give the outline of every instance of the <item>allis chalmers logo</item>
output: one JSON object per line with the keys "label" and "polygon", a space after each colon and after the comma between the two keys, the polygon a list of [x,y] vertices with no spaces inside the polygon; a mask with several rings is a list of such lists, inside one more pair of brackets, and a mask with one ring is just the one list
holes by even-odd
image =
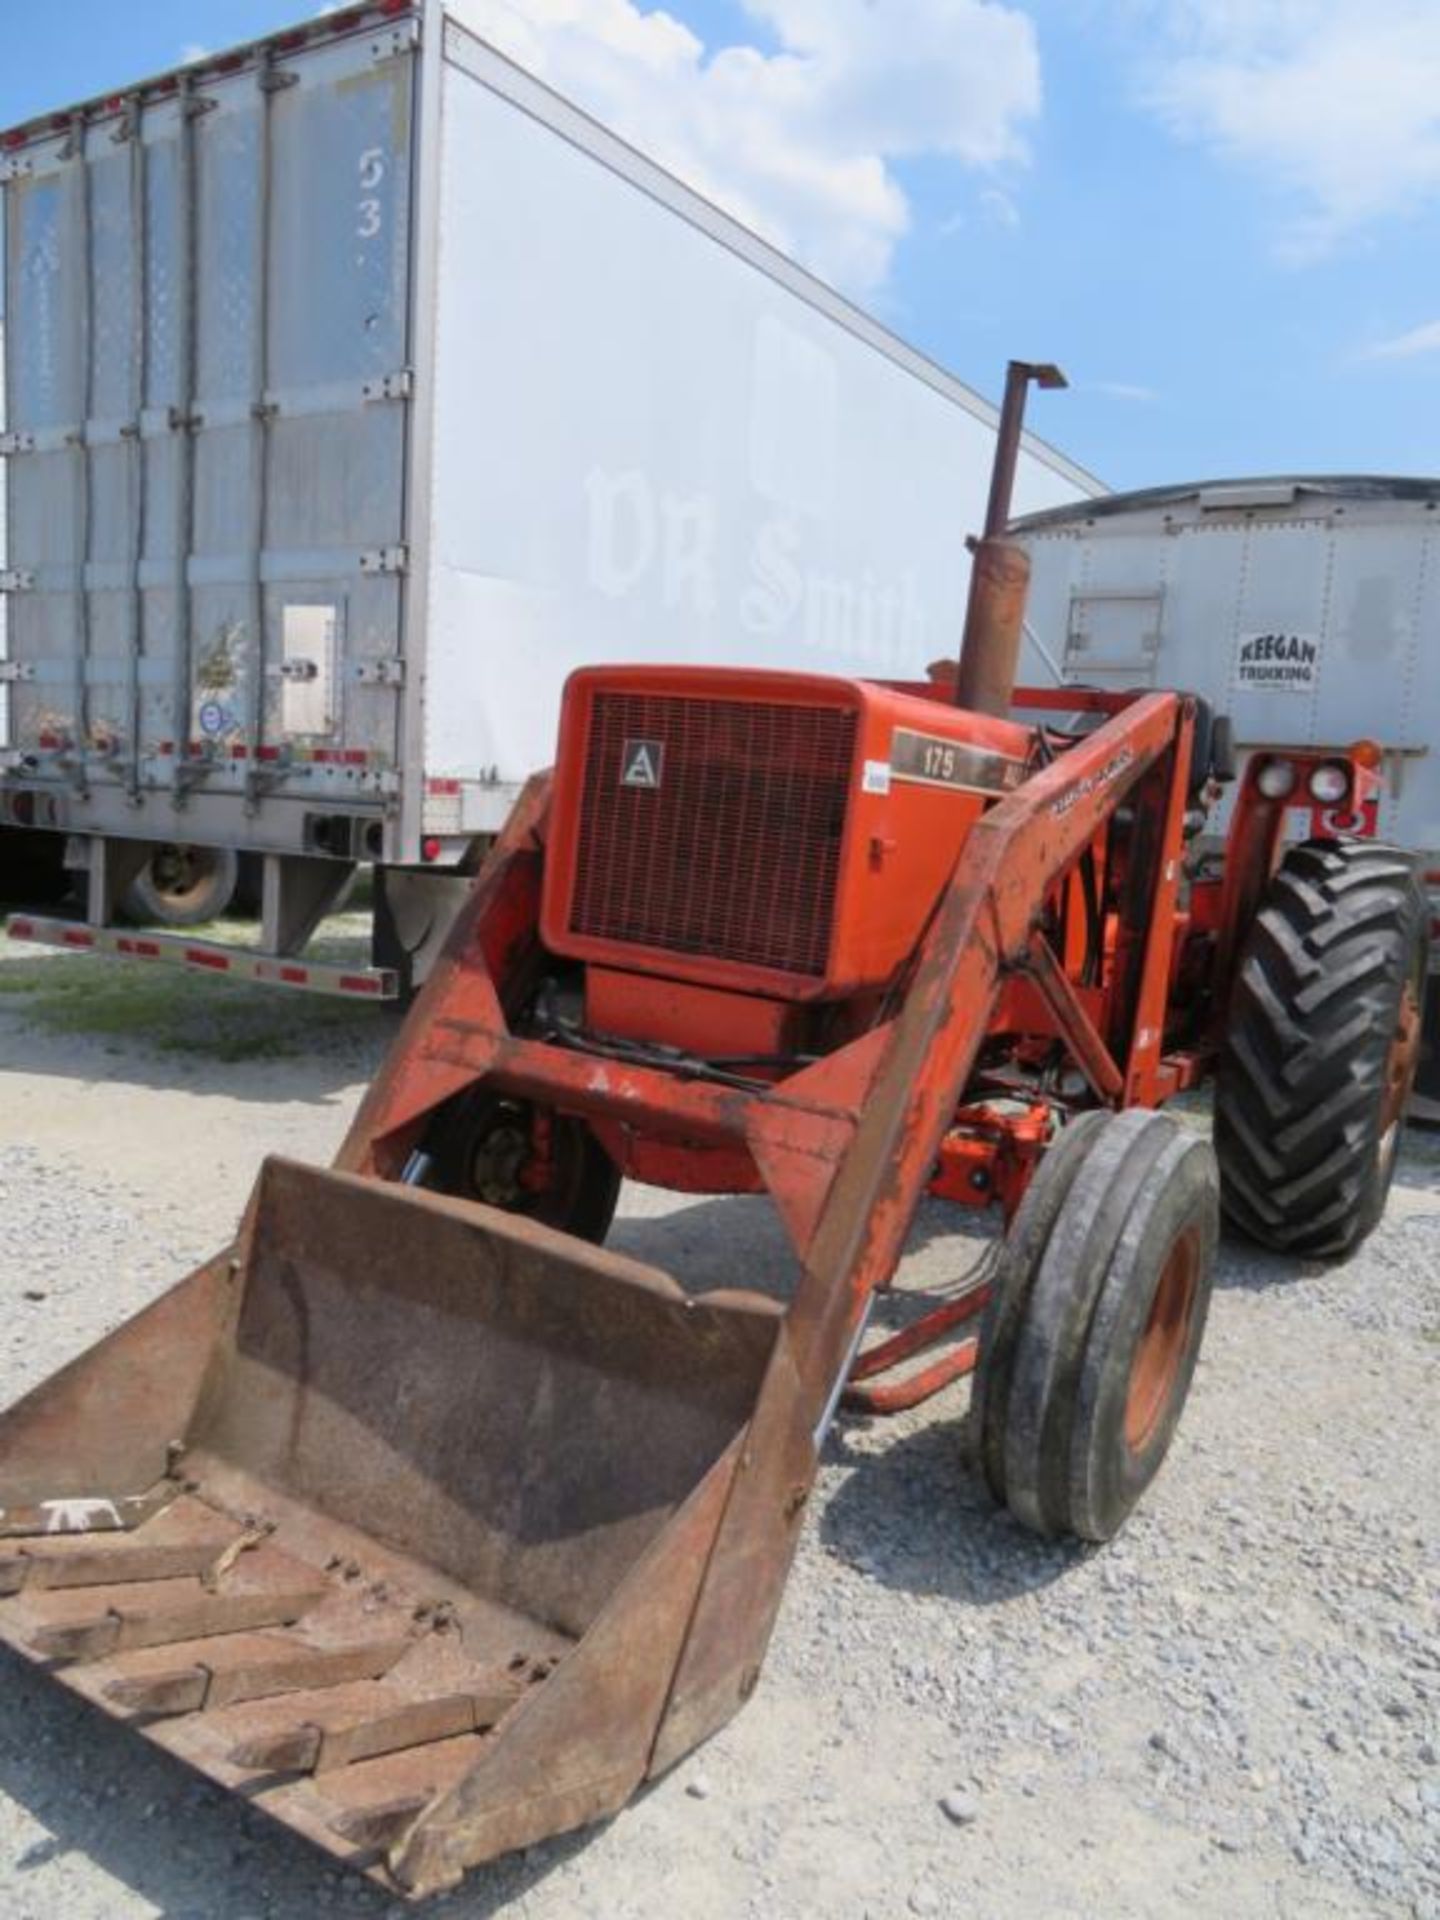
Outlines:
{"label": "allis chalmers logo", "polygon": [[1242,637],[1237,656],[1235,678],[1236,686],[1259,689],[1301,691],[1314,687],[1318,675],[1319,645],[1318,638],[1287,632],[1267,632]]}
{"label": "allis chalmers logo", "polygon": [[622,754],[620,784],[625,787],[657,791],[661,784],[664,754],[664,743],[656,740],[634,739],[625,741]]}
{"label": "allis chalmers logo", "polygon": [[1074,807],[1099,789],[1112,783],[1134,762],[1135,752],[1129,745],[1122,745],[1102,767],[1078,781],[1058,795],[1051,804],[1052,815],[1062,819],[1072,811]]}

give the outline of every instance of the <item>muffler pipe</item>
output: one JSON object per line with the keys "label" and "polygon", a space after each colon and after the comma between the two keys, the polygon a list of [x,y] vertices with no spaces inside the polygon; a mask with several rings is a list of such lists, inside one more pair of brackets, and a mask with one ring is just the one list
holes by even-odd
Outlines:
{"label": "muffler pipe", "polygon": [[955,684],[954,703],[963,709],[995,716],[1008,714],[1015,685],[1030,573],[1029,555],[1022,547],[1004,537],[1010,520],[1015,477],[1022,438],[1027,391],[1031,382],[1045,389],[1064,389],[1069,383],[1055,364],[1013,361],[1008,364],[983,535],[968,543],[973,557],[965,624]]}

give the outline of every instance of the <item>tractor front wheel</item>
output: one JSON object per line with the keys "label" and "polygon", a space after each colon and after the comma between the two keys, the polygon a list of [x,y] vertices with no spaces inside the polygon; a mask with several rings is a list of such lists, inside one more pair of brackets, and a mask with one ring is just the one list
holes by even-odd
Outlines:
{"label": "tractor front wheel", "polygon": [[1113,1536],[1160,1468],[1187,1397],[1208,1312],[1218,1220],[1218,1177],[1210,1144],[1163,1114],[1136,1109],[1072,1122],[1040,1165],[1008,1238],[984,1328],[975,1400],[981,1458],[991,1491],[1023,1523],[1038,1532],[1101,1541]]}
{"label": "tractor front wheel", "polygon": [[1295,1254],[1336,1259],[1350,1253],[1378,1223],[1393,1175],[1402,1123],[1419,1062],[1427,959],[1426,902],[1408,856],[1383,844],[1358,842],[1308,842],[1290,849],[1277,871],[1241,952],[1216,1079],[1215,1132],[1224,1212],[1229,1223],[1260,1245]]}

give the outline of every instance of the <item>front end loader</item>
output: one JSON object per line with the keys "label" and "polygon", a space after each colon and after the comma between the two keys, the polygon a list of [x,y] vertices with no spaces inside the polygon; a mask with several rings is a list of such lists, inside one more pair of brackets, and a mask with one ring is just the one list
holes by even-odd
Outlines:
{"label": "front end loader", "polygon": [[[1251,761],[1219,867],[1191,850],[1227,770],[1222,726],[1177,692],[1012,691],[1024,565],[1002,538],[1004,491],[981,549],[962,673],[904,687],[788,673],[630,667],[583,669],[568,683],[555,770],[529,784],[330,1172],[268,1160],[234,1244],[0,1417],[0,1637],[98,1706],[394,1891],[423,1896],[500,1853],[605,1816],[720,1726],[754,1691],[828,1426],[842,1398],[874,1413],[914,1404],[971,1372],[973,1448],[995,1497],[1038,1532],[1109,1538],[1162,1464],[1203,1336],[1219,1211],[1269,1245],[1344,1253],[1379,1217],[1417,1052],[1424,922],[1408,863],[1371,840],[1376,756],[1365,746]],[[798,1277],[784,1305],[742,1284],[704,1293],[601,1246],[622,1176],[690,1193],[768,1193],[793,1246]],[[866,1332],[927,1194],[1003,1216],[998,1258],[979,1283],[882,1339]],[[1215,1074],[1219,1147],[1158,1109]],[[1310,810],[1311,840],[1282,859],[1282,827],[1294,807]]]}

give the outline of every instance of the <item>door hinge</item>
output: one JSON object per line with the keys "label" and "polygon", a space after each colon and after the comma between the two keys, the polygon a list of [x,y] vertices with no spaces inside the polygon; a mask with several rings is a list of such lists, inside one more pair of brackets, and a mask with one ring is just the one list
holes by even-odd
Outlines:
{"label": "door hinge", "polygon": [[388,574],[403,574],[408,568],[408,550],[403,544],[363,550],[360,555],[360,573],[373,575]]}
{"label": "door hinge", "polygon": [[35,578],[33,570],[23,569],[0,569],[0,593],[16,593],[34,590]]}
{"label": "door hinge", "polygon": [[419,46],[421,35],[419,18],[412,18],[371,41],[370,50],[373,62],[378,63]]}
{"label": "door hinge", "polygon": [[16,430],[0,434],[0,456],[10,456],[34,451],[36,446],[35,434]]}
{"label": "door hinge", "polygon": [[35,663],[26,661],[4,660],[0,662],[0,683],[30,682],[36,678]]}
{"label": "door hinge", "polygon": [[361,389],[362,399],[368,402],[409,398],[413,388],[413,372],[407,367],[365,381]]}
{"label": "door hinge", "polygon": [[353,669],[353,677],[359,684],[397,688],[405,684],[405,661],[399,657],[356,662]]}

